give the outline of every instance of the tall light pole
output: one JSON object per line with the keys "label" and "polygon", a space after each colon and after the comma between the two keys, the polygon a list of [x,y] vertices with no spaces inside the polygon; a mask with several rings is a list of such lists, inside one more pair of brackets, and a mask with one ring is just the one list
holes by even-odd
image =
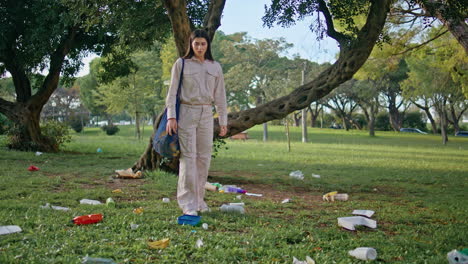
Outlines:
{"label": "tall light pole", "polygon": [[[302,142],[304,143],[308,142],[307,131],[307,108],[303,108],[305,109],[302,109]],[[301,85],[304,85],[305,81],[305,76],[306,62],[304,62],[304,66],[302,72],[302,76]]]}

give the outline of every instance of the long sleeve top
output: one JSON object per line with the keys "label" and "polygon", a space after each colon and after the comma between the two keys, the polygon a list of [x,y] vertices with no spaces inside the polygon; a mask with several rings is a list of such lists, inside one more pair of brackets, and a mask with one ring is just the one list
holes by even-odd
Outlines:
{"label": "long sleeve top", "polygon": [[[190,104],[214,104],[219,117],[219,125],[227,125],[227,108],[224,78],[221,66],[218,62],[214,61],[206,60],[202,62],[194,57],[189,59],[185,59],[185,63],[180,97],[181,101]],[[181,69],[182,69],[182,60],[180,57],[173,65],[171,73],[171,81],[168,93],[166,99],[167,114],[168,118],[176,118],[176,99]]]}

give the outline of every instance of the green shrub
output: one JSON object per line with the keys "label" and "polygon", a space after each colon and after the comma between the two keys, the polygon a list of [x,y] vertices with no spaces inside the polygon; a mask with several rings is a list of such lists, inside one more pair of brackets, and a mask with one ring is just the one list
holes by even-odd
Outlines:
{"label": "green shrub", "polygon": [[386,112],[381,112],[377,114],[375,124],[375,129],[378,130],[384,131],[388,131],[392,130],[389,119],[389,114]]}
{"label": "green shrub", "polygon": [[69,117],[69,121],[68,122],[70,126],[75,132],[80,133],[83,129],[83,123],[87,123],[89,121],[89,117],[86,115],[82,115],[74,114]]}
{"label": "green shrub", "polygon": [[[60,148],[60,146],[71,141],[71,137],[69,134],[69,130],[67,125],[63,123],[53,120],[45,122],[40,125],[41,131],[42,136],[50,140],[50,143],[58,149]],[[29,140],[25,140],[24,136],[24,131],[26,128],[22,128],[17,125],[13,125],[8,129],[7,134],[7,143],[9,148],[20,150],[29,151],[39,150],[39,147],[33,142]]]}
{"label": "green shrub", "polygon": [[13,125],[13,124],[7,117],[0,113],[0,134],[6,134],[6,133]]}
{"label": "green shrub", "polygon": [[71,137],[69,134],[69,127],[64,123],[58,121],[52,120],[47,121],[41,124],[41,131],[42,135],[49,138],[55,144],[59,147],[65,143],[67,143],[71,142]]}
{"label": "green shrub", "polygon": [[403,127],[412,128],[417,128],[423,131],[427,131],[426,121],[425,123],[426,118],[425,114],[424,114],[420,112],[410,112],[405,114],[403,122]]}
{"label": "green shrub", "polygon": [[107,135],[112,135],[116,134],[120,130],[117,126],[111,125],[105,125],[100,128],[104,131],[105,131]]}

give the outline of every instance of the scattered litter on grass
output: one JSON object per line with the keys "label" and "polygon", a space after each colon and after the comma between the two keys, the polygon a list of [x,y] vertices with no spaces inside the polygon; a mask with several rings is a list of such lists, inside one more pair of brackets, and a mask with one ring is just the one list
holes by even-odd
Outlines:
{"label": "scattered litter on grass", "polygon": [[245,193],[245,195],[250,196],[262,197],[264,195],[262,194],[250,193],[246,192],[248,193]]}
{"label": "scattered litter on grass", "polygon": [[162,202],[165,203],[169,203],[170,201],[170,199],[168,198],[162,198]]}
{"label": "scattered litter on grass", "polygon": [[19,226],[13,225],[8,225],[6,226],[0,226],[0,235],[3,235],[15,233],[22,232],[22,230]]}
{"label": "scattered litter on grass", "polygon": [[124,192],[120,189],[116,189],[111,192],[113,193],[122,193]]}
{"label": "scattered litter on grass", "polygon": [[358,259],[363,260],[375,260],[377,257],[377,252],[374,248],[366,247],[359,247],[355,249],[348,252],[349,254],[350,255]]}
{"label": "scattered litter on grass", "polygon": [[131,230],[135,230],[138,229],[139,225],[137,224],[135,224],[131,223],[130,226]]}
{"label": "scattered litter on grass", "polygon": [[369,218],[372,217],[372,216],[375,212],[371,210],[355,210],[351,213],[354,215],[358,215],[365,216]]}
{"label": "scattered litter on grass", "polygon": [[225,185],[220,188],[220,192],[229,193],[239,193],[243,194],[247,192],[247,191],[241,188],[240,188],[235,185]]}
{"label": "scattered litter on grass", "polygon": [[138,214],[142,214],[144,211],[145,210],[141,207],[133,209],[133,213]]}
{"label": "scattered litter on grass", "polygon": [[96,152],[98,153],[102,153],[104,151],[100,148],[98,148]]}
{"label": "scattered litter on grass", "polygon": [[38,151],[34,153],[36,154],[34,155],[39,156],[43,154],[43,153]]}
{"label": "scattered litter on grass", "polygon": [[70,208],[58,206],[53,206],[48,203],[47,202],[44,206],[40,206],[40,208],[47,209],[51,209],[63,211],[69,211],[70,209]]}
{"label": "scattered litter on grass", "polygon": [[218,191],[218,187],[217,186],[212,184],[208,182],[206,182],[205,187],[205,189],[211,191],[216,191],[214,192]]}
{"label": "scattered litter on grass", "polygon": [[94,258],[87,256],[83,258],[82,263],[83,264],[116,264],[116,262],[114,262],[114,260],[106,258]]}
{"label": "scattered litter on grass", "polygon": [[317,178],[321,178],[321,175],[316,174],[312,173],[312,177]]}
{"label": "scattered litter on grass", "polygon": [[96,205],[101,205],[102,203],[100,201],[88,199],[82,199],[81,201],[80,199],[80,204]]}
{"label": "scattered litter on grass", "polygon": [[28,171],[39,171],[39,168],[35,166],[32,165],[28,167]]}
{"label": "scattered litter on grass", "polygon": [[327,193],[322,197],[323,201],[330,201],[334,202],[335,200],[346,201],[348,200],[349,196],[348,194],[344,193],[343,194],[336,192],[338,191],[335,191]]}
{"label": "scattered litter on grass", "polygon": [[196,242],[196,248],[201,248],[204,244],[202,240],[203,239],[198,239]]}
{"label": "scattered litter on grass", "polygon": [[103,215],[101,214],[91,214],[89,215],[84,215],[73,218],[72,223],[74,223],[76,225],[84,225],[97,223],[103,220]]}
{"label": "scattered litter on grass", "polygon": [[294,171],[289,174],[290,177],[293,178],[297,179],[302,180],[304,179],[304,175],[303,175],[302,171],[298,170],[296,171]]}
{"label": "scattered litter on grass", "polygon": [[203,223],[202,226],[202,227],[204,230],[208,230],[209,227],[207,223]]}
{"label": "scattered litter on grass", "polygon": [[244,214],[245,212],[245,210],[243,206],[239,205],[236,205],[224,204],[220,207],[220,211],[225,212],[233,213],[237,213]]}
{"label": "scattered litter on grass", "polygon": [[169,246],[169,238],[167,238],[160,240],[156,241],[152,241],[148,242],[148,246],[153,249],[163,249]]}
{"label": "scattered litter on grass", "polygon": [[114,209],[116,205],[114,200],[110,197],[108,199],[107,197],[106,204],[108,207],[113,207]]}
{"label": "scattered litter on grass", "polygon": [[283,204],[288,203],[291,201],[288,197],[288,199],[284,199],[281,203]]}
{"label": "scattered litter on grass", "polygon": [[179,216],[177,219],[179,225],[188,225],[195,226],[199,224],[201,220],[201,218],[200,216],[190,215],[181,215],[183,216]]}
{"label": "scattered litter on grass", "polygon": [[315,264],[315,262],[311,257],[307,256],[306,255],[306,259],[303,261],[299,260],[295,257],[293,255],[293,264]]}
{"label": "scattered litter on grass", "polygon": [[377,222],[374,220],[366,218],[362,216],[354,216],[350,217],[342,217],[338,218],[338,225],[346,229],[351,230],[355,230],[355,226],[361,226],[359,225],[367,226],[367,227],[375,229],[377,226]]}
{"label": "scattered litter on grass", "polygon": [[131,179],[138,179],[142,178],[142,172],[140,171],[138,171],[134,173],[132,169],[130,168],[129,168],[125,170],[115,170],[116,176],[116,178]]}
{"label": "scattered litter on grass", "polygon": [[462,249],[464,250],[459,251],[455,249],[451,251],[447,254],[447,258],[449,262],[449,264],[468,264],[468,248]]}

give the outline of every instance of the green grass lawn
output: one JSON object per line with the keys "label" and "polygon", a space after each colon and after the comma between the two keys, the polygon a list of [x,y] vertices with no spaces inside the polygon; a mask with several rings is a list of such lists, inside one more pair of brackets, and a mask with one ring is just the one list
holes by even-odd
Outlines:
{"label": "green grass lawn", "polygon": [[[83,256],[111,258],[118,263],[292,263],[293,255],[302,260],[309,254],[318,264],[333,263],[365,263],[349,256],[347,252],[357,247],[374,247],[378,253],[377,263],[447,263],[446,254],[453,249],[468,248],[468,205],[467,201],[468,163],[468,138],[450,137],[448,145],[442,146],[440,136],[378,132],[376,137],[370,138],[365,131],[348,131],[325,129],[309,129],[309,143],[301,143],[300,128],[291,128],[291,151],[288,153],[284,127],[269,127],[269,143],[263,143],[261,125],[249,130],[249,141],[227,141],[226,146],[212,162],[209,181],[224,184],[235,184],[264,197],[242,197],[246,210],[246,215],[226,214],[217,210],[223,203],[238,202],[237,194],[207,192],[207,201],[213,211],[202,216],[202,222],[208,223],[209,229],[177,225],[177,218],[181,213],[175,200],[177,176],[162,172],[146,172],[144,179],[134,180],[112,179],[114,170],[130,168],[146,147],[151,131],[146,127],[144,140],[136,140],[132,126],[122,126],[118,135],[108,136],[96,128],[88,128],[81,134],[72,133],[74,139],[60,153],[37,156],[33,153],[10,151],[4,146],[5,138],[0,137],[0,225],[19,225],[24,232],[0,236],[0,263],[80,263]],[[359,227],[355,232],[342,229],[337,224],[337,217],[351,216],[353,209],[368,209],[377,212],[372,218],[377,221],[377,229]],[[104,219],[99,225],[75,226],[69,221],[75,216],[102,212]],[[349,200],[344,202],[323,202],[321,196],[331,190],[349,194]],[[79,200],[86,198],[104,201],[111,196],[116,202],[116,207],[80,205]],[[161,250],[148,248],[147,241],[170,238],[170,246]],[[72,208],[67,212],[39,208],[46,203]],[[296,180],[289,177],[289,172],[300,169],[304,174],[304,180]],[[39,167],[41,171],[33,172],[26,171],[31,164]],[[144,209],[144,214],[134,214],[132,210],[139,207]],[[196,239],[203,239],[204,247],[195,247]],[[171,203],[162,203],[162,197],[170,197]],[[131,223],[140,225],[135,231],[130,228]],[[319,179],[312,177],[312,173],[322,175]],[[119,187],[124,193],[112,193]],[[280,203],[290,197],[291,203]],[[96,153],[97,148],[101,148],[104,152]]]}

